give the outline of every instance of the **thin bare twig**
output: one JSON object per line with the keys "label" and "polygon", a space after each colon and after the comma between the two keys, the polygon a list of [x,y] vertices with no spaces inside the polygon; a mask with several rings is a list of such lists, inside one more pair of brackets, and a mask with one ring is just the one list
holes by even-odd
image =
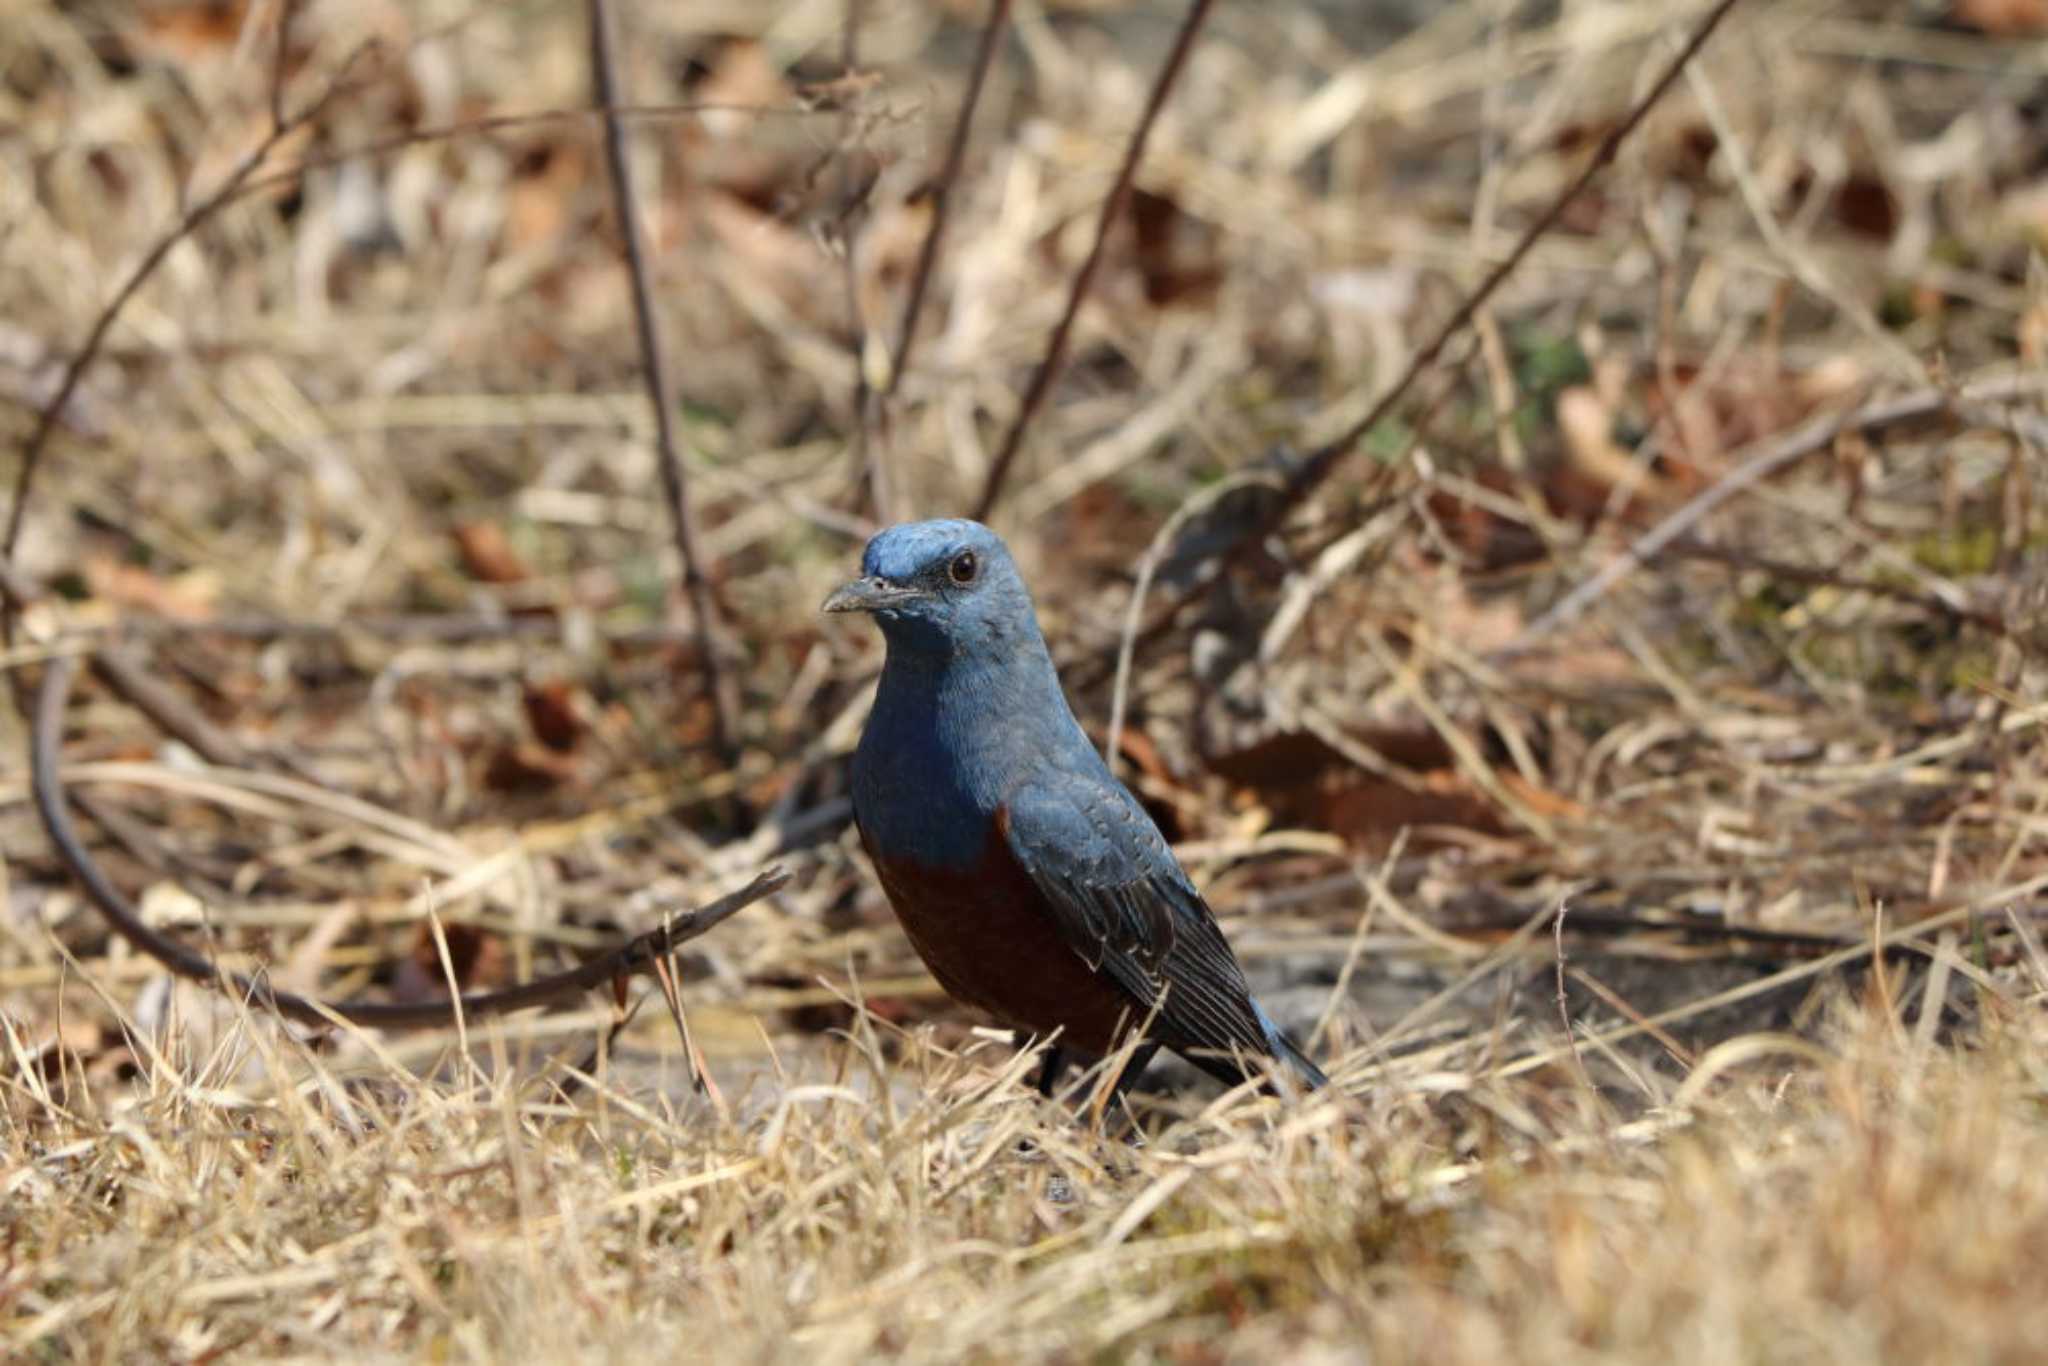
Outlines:
{"label": "thin bare twig", "polygon": [[[84,375],[101,350],[110,331],[131,300],[167,258],[172,249],[235,199],[248,178],[263,164],[278,145],[298,129],[317,120],[348,85],[348,77],[362,57],[376,46],[373,40],[350,54],[322,93],[296,113],[285,113],[262,140],[236,163],[210,194],[187,207],[151,246],[100,311],[86,337],[65,368],[58,384],[41,406],[34,429],[23,447],[4,538],[0,540],[0,559],[13,561],[35,480],[61,414],[68,405]],[[12,644],[15,614],[11,609],[0,610],[0,636]],[[283,92],[272,92],[274,109],[283,109]],[[272,79],[283,80],[283,63],[276,62]]]}
{"label": "thin bare twig", "polygon": [[[264,767],[294,775],[318,786],[334,789],[336,784],[303,759],[284,751],[251,746],[219,727],[121,644],[111,641],[101,645],[91,656],[95,674],[106,687],[151,718],[159,728],[183,742],[208,762],[227,768]],[[109,824],[102,812],[91,812],[103,824]]]}
{"label": "thin bare twig", "polygon": [[1568,899],[1560,898],[1553,919],[1554,964],[1555,972],[1555,1002],[1561,1024],[1579,1079],[1589,1094],[1598,1094],[1579,1049],[1577,1034],[1571,1019],[1566,987],[1567,981],[1567,959],[1563,937],[1566,916],[1568,909]]}
{"label": "thin bare twig", "polygon": [[1064,364],[1074,324],[1103,258],[1110,230],[1125,208],[1151,132],[1191,52],[1193,43],[1212,7],[1213,0],[1192,0],[1173,46],[1154,83],[1145,108],[1131,136],[1111,192],[1103,205],[1090,251],[1071,284],[1065,308],[987,477],[973,516],[985,521],[996,503],[1028,429]]}
{"label": "thin bare twig", "polygon": [[789,874],[772,867],[732,894],[678,917],[572,969],[511,988],[447,1001],[416,1004],[353,1001],[328,1003],[275,989],[264,980],[224,971],[203,954],[151,927],[85,848],[68,810],[72,800],[61,777],[61,737],[77,661],[64,655],[47,664],[36,702],[31,739],[31,787],[38,814],[56,852],[114,930],[177,976],[267,1004],[286,1017],[312,1024],[330,1023],[336,1018],[371,1027],[407,1028],[443,1026],[461,1015],[473,1017],[527,1008],[568,998],[628,974],[653,971],[681,943],[702,935],[738,911],[787,885]]}
{"label": "thin bare twig", "polygon": [[[1067,677],[1072,687],[1083,690],[1095,687],[1105,676],[1120,673],[1127,678],[1139,652],[1148,649],[1171,629],[1179,612],[1212,586],[1240,553],[1259,542],[1247,540],[1226,543],[1214,574],[1193,577],[1166,609],[1140,628],[1135,618],[1128,620],[1115,657],[1097,655],[1079,664]],[[1388,494],[1396,472],[1428,438],[1438,414],[1455,394],[1457,381],[1470,366],[1479,349],[1475,341],[1447,367],[1447,376],[1434,397],[1423,407],[1401,452],[1386,464],[1359,491],[1356,503],[1374,517],[1390,506]],[[1242,478],[1232,477],[1232,486],[1265,485],[1276,500],[1285,498],[1290,485],[1283,476],[1256,465]]]}
{"label": "thin bare twig", "polygon": [[1138,624],[1150,586],[1181,528],[1226,496],[1242,488],[1278,484],[1277,477],[1263,471],[1250,471],[1224,479],[1183,502],[1156,532],[1141,561],[1129,601],[1116,659],[1110,719],[1103,747],[1103,757],[1113,774],[1118,770]]}
{"label": "thin bare twig", "polygon": [[1796,564],[1743,550],[1710,544],[1691,537],[1681,537],[1663,546],[1663,552],[1674,558],[1706,560],[1740,570],[1754,570],[1776,580],[1869,595],[1918,608],[1934,616],[1974,626],[2001,636],[2014,634],[2004,616],[1996,610],[1956,605],[1937,595],[1894,583],[1849,576],[1834,570]]}
{"label": "thin bare twig", "polygon": [[954,124],[945,162],[930,191],[932,202],[931,216],[911,279],[884,391],[885,396],[892,396],[899,387],[913,348],[918,324],[947,224],[952,191],[959,179],[973,120],[996,52],[1007,29],[1013,0],[991,0],[990,11],[979,41],[966,92]]}
{"label": "thin bare twig", "polygon": [[[1360,420],[1310,454],[1290,481],[1285,494],[1255,523],[1244,529],[1222,558],[1227,569],[1262,541],[1301,503],[1328,479],[1344,458],[1393,411],[1424,372],[1434,365],[1444,347],[1470,324],[1476,314],[1557,223],[1666,94],[1738,1],[1718,0],[1648,90],[1601,141],[1578,176],[1565,185],[1517,241],[1506,257],[1486,276]],[[1157,638],[1207,589],[1204,581],[1192,584],[1137,636],[1141,643]]]}
{"label": "thin bare twig", "polygon": [[[213,637],[256,641],[289,640],[325,641],[354,638],[456,645],[513,639],[534,640],[565,640],[584,628],[584,623],[555,616],[517,616],[476,613],[423,613],[419,614],[373,614],[321,621],[251,615],[192,619],[164,617],[125,617],[117,627],[67,630],[66,641],[115,634],[148,638]],[[595,626],[595,637],[612,647],[661,647],[687,642],[694,634],[691,627],[667,624],[623,627]]]}
{"label": "thin bare twig", "polygon": [[685,594],[691,606],[704,682],[713,702],[717,746],[728,763],[738,754],[737,688],[726,668],[710,582],[704,570],[687,481],[673,426],[677,401],[654,308],[644,232],[637,210],[623,123],[615,111],[623,102],[616,52],[616,38],[609,0],[588,0],[592,61],[598,104],[604,115],[604,141],[621,235],[624,243],[645,380],[654,409],[658,463],[680,560]]}
{"label": "thin bare twig", "polygon": [[372,160],[411,147],[467,137],[587,121],[602,122],[607,112],[629,122],[702,117],[715,114],[742,114],[764,119],[776,117],[802,119],[822,117],[829,111],[806,104],[779,106],[729,102],[681,102],[669,104],[615,106],[608,110],[588,107],[561,108],[472,117],[445,124],[414,128],[396,134],[310,153],[297,161],[245,180],[230,198],[241,198],[290,187],[307,173],[361,160]]}
{"label": "thin bare twig", "polygon": [[287,117],[284,98],[287,69],[289,31],[297,9],[297,0],[280,0],[277,18],[269,101],[273,136],[285,130]]}
{"label": "thin bare twig", "polygon": [[[854,371],[855,467],[867,489],[869,509],[877,521],[886,524],[894,519],[881,409],[869,357],[873,337],[860,289],[860,228],[872,179],[864,186],[859,183],[853,153],[860,120],[856,101],[848,101],[841,118],[839,205],[837,215]],[[843,78],[852,79],[858,71],[860,31],[865,17],[866,0],[845,0],[841,52]]]}
{"label": "thin bare twig", "polygon": [[1517,638],[1492,657],[1511,657],[1584,613],[1629,574],[1679,538],[1716,507],[1810,453],[1826,447],[1842,432],[1867,430],[1933,416],[1963,404],[1980,406],[2039,390],[2043,383],[2037,375],[2018,375],[1966,389],[1960,396],[1934,386],[1844,412],[1824,414],[1791,431],[1762,441],[1725,476],[1662,521],[1525,628]]}
{"label": "thin bare twig", "polygon": [[1290,507],[1310,495],[1358,443],[1392,412],[1423,371],[1433,365],[1445,345],[1468,326],[1479,311],[1607,165],[1613,161],[1619,149],[1682,74],[1738,0],[1719,0],[1649,89],[1602,140],[1587,163],[1525,231],[1510,251],[1471,293],[1367,413],[1343,433],[1311,454],[1289,492],[1289,500],[1268,517],[1266,530],[1285,516]]}
{"label": "thin bare twig", "polygon": [[210,763],[225,767],[248,767],[256,761],[256,754],[236,737],[214,725],[201,711],[131,654],[115,645],[96,650],[91,661],[101,681],[152,719],[158,727],[182,742]]}

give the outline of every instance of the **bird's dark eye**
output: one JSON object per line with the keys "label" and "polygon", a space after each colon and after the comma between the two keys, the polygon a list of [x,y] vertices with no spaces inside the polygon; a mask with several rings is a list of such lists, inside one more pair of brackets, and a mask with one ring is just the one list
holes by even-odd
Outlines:
{"label": "bird's dark eye", "polygon": [[948,567],[949,576],[955,584],[964,585],[972,583],[978,575],[979,567],[978,559],[972,551],[959,553],[953,558]]}

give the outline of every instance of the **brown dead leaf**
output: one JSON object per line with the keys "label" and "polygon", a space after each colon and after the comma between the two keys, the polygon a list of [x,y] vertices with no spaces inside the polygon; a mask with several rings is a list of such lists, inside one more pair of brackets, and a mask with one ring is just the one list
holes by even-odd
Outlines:
{"label": "brown dead leaf", "polygon": [[[1350,761],[1311,731],[1280,731],[1231,752],[1212,755],[1207,760],[1210,770],[1235,786],[1263,789],[1293,787],[1318,781],[1327,772],[1350,769]],[[1422,771],[1450,765],[1453,755],[1436,732],[1426,728],[1406,729],[1386,728],[1350,731],[1351,737],[1404,769]]]}
{"label": "brown dead leaf", "polygon": [[[673,726],[673,736],[683,749],[694,749],[711,745],[716,735],[716,708],[711,699],[700,694],[689,697],[683,704]],[[679,681],[687,679],[685,686],[695,687],[701,680],[701,671],[695,667],[693,654],[678,651],[685,661],[678,663],[676,670]]]}
{"label": "brown dead leaf", "polygon": [[2037,302],[2029,306],[2022,314],[2017,327],[2017,339],[2020,356],[2029,366],[2039,366],[2048,355],[2048,303]]}
{"label": "brown dead leaf", "polygon": [[485,583],[500,584],[520,583],[531,577],[531,572],[512,548],[502,528],[494,522],[471,522],[457,525],[452,532],[464,568],[472,578]]}
{"label": "brown dead leaf", "polygon": [[[1363,774],[1316,794],[1312,818],[1299,823],[1332,832],[1354,847],[1375,852],[1388,848],[1401,830],[1435,826],[1465,829],[1491,835],[1505,834],[1507,827],[1493,805],[1453,771],[1443,770],[1433,774],[1426,790],[1418,792],[1380,778]],[[1422,832],[1413,836],[1412,847],[1425,850],[1437,843]]]}
{"label": "brown dead leaf", "polygon": [[517,251],[555,241],[570,224],[570,215],[579,191],[591,175],[589,151],[585,144],[565,138],[532,144],[518,155],[506,196],[503,243],[509,250]]}
{"label": "brown dead leaf", "polygon": [[1183,304],[1203,304],[1212,300],[1224,277],[1219,249],[1220,234],[1213,224],[1185,212],[1172,198],[1134,188],[1129,210],[1134,233],[1135,262],[1148,302],[1161,307]]}
{"label": "brown dead leaf", "polygon": [[1883,180],[1869,174],[1854,174],[1847,177],[1836,189],[1831,207],[1838,222],[1853,233],[1879,241],[1889,241],[1896,233],[1901,218],[1897,200]]}
{"label": "brown dead leaf", "polygon": [[1123,569],[1137,562],[1148,546],[1154,519],[1130,495],[1118,480],[1102,480],[1083,489],[1065,501],[1054,515],[1062,519],[1059,540],[1063,562],[1085,569]]}
{"label": "brown dead leaf", "polygon": [[691,185],[741,199],[761,210],[773,210],[779,199],[798,190],[797,181],[806,162],[816,160],[816,147],[779,140],[754,111],[789,108],[799,103],[767,46],[749,39],[732,39],[721,42],[706,60],[708,71],[689,88],[690,99],[705,109],[701,117],[683,122],[676,131]]}
{"label": "brown dead leaf", "polygon": [[1632,457],[1613,437],[1614,414],[1592,386],[1573,386],[1558,393],[1556,404],[1557,419],[1567,458],[1566,472],[1575,477],[1558,481],[1556,488],[1570,510],[1597,516],[1617,490],[1633,499],[1654,498],[1662,494],[1661,479]]}
{"label": "brown dead leaf", "polygon": [[464,994],[499,987],[509,980],[511,961],[502,937],[467,923],[442,921],[448,952],[448,964],[444,967],[431,923],[421,922],[415,930],[412,945],[395,969],[391,990],[394,998],[402,1003],[448,999],[451,970],[456,989]]}
{"label": "brown dead leaf", "polygon": [[523,690],[522,701],[528,723],[537,739],[551,751],[568,754],[577,748],[588,729],[580,691],[566,681],[550,680],[545,682],[528,684]]}
{"label": "brown dead leaf", "polygon": [[1953,0],[1950,9],[1951,18],[1958,24],[1995,36],[2018,36],[2048,32],[2048,0]]}
{"label": "brown dead leaf", "polygon": [[702,222],[755,288],[767,288],[783,306],[799,317],[822,326],[836,327],[842,322],[843,298],[817,286],[828,267],[816,243],[803,233],[736,196],[712,192],[699,198],[697,206]]}
{"label": "brown dead leaf", "polygon": [[[1180,805],[1186,789],[1166,763],[1157,746],[1137,725],[1126,725],[1119,735],[1118,751],[1137,771],[1131,775],[1128,785],[1171,843],[1176,842],[1192,834]],[[1091,742],[1099,738],[1091,731]]]}
{"label": "brown dead leaf", "polygon": [[176,620],[201,621],[212,618],[220,589],[219,574],[210,570],[193,570],[164,579],[145,568],[100,555],[86,560],[82,573],[93,596],[115,606]]}
{"label": "brown dead leaf", "polygon": [[[1477,501],[1440,488],[1428,494],[1427,511],[1468,564],[1487,573],[1539,558],[1545,553],[1541,540],[1525,525],[1510,520]],[[1514,497],[1514,478],[1497,465],[1474,471],[1473,482],[1490,491]]]}
{"label": "brown dead leaf", "polygon": [[[1434,729],[1385,729],[1358,732],[1351,737],[1415,776],[1412,785],[1361,770],[1311,732],[1282,732],[1209,761],[1213,770],[1233,783],[1252,791],[1255,802],[1271,812],[1274,824],[1329,831],[1361,850],[1384,850],[1403,828],[1452,827],[1499,835],[1507,829],[1500,812],[1451,766],[1452,754]],[[1420,848],[1433,843],[1424,835]]]}
{"label": "brown dead leaf", "polygon": [[581,762],[577,756],[559,752],[529,740],[512,744],[502,745],[493,752],[486,766],[483,781],[488,789],[503,793],[539,793],[578,783],[581,778]]}
{"label": "brown dead leaf", "polygon": [[1766,350],[1734,357],[1708,370],[1687,359],[1674,364],[1669,381],[1643,385],[1641,400],[1644,415],[1661,436],[1657,469],[1677,492],[1696,487],[1729,451],[1781,432],[1810,416],[1817,407],[1849,397],[1868,384],[1867,369],[1852,357],[1836,355],[1799,372],[1784,369]]}
{"label": "brown dead leaf", "polygon": [[1530,782],[1518,772],[1511,769],[1503,769],[1496,772],[1497,780],[1508,793],[1537,814],[1556,820],[1568,822],[1582,821],[1588,817],[1587,809],[1581,804],[1561,794]]}
{"label": "brown dead leaf", "polygon": [[1118,750],[1142,773],[1156,782],[1171,787],[1179,785],[1153,741],[1139,729],[1133,726],[1126,726],[1119,734]]}
{"label": "brown dead leaf", "polygon": [[158,0],[139,6],[133,35],[139,47],[182,64],[208,60],[226,60],[239,42],[247,16],[248,0],[200,0],[196,3],[168,3]]}

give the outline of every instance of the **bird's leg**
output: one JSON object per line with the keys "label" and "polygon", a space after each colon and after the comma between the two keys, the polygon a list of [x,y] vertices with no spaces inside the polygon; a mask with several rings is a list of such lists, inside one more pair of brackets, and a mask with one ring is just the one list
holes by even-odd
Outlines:
{"label": "bird's leg", "polygon": [[[1051,1098],[1068,1061],[1064,1050],[1056,1043],[1048,1046],[1035,1084],[1041,1095]],[[1013,1033],[1014,1046],[1021,1051],[1030,1047],[1035,1036],[1029,1031],[1019,1029]]]}
{"label": "bird's leg", "polygon": [[1160,1048],[1159,1043],[1147,1041],[1138,1045],[1132,1053],[1128,1061],[1118,1074],[1112,1086],[1112,1094],[1121,1100],[1132,1085],[1151,1063]]}
{"label": "bird's leg", "polygon": [[1109,1133],[1120,1133],[1124,1143],[1133,1148],[1142,1148],[1147,1145],[1145,1135],[1137,1114],[1130,1102],[1129,1090],[1157,1054],[1160,1045],[1146,1040],[1136,1046],[1112,1083],[1109,1099],[1110,1106],[1121,1114],[1121,1122],[1111,1122]]}

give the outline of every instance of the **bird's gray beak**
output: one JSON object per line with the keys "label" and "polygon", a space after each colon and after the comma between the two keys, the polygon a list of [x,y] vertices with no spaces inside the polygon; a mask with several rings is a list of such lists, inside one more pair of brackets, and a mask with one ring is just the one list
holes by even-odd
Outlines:
{"label": "bird's gray beak", "polygon": [[920,595],[916,589],[893,584],[881,578],[869,577],[852,580],[838,588],[825,599],[820,610],[825,613],[874,612],[898,605]]}

